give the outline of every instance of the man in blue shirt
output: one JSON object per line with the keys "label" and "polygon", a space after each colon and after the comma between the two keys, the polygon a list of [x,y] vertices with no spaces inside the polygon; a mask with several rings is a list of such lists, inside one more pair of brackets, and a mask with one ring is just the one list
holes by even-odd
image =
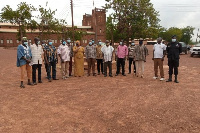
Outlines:
{"label": "man in blue shirt", "polygon": [[22,88],[26,88],[25,87],[23,83],[24,79],[24,75],[25,71],[27,71],[28,83],[28,85],[33,85],[30,80],[31,78],[31,74],[32,72],[30,63],[31,61],[32,55],[30,47],[28,45],[28,41],[26,37],[23,37],[22,40],[22,44],[18,45],[17,52],[17,67],[20,67],[21,73],[21,83],[20,87]]}

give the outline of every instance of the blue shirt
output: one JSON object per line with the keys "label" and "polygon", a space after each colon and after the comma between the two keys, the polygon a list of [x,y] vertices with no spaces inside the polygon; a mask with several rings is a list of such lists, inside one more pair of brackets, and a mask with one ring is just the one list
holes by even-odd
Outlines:
{"label": "blue shirt", "polygon": [[27,59],[31,59],[32,55],[31,50],[29,46],[26,47],[21,44],[19,46],[18,44],[17,53],[17,67],[19,67],[26,64],[26,60],[25,60],[21,57],[25,57]]}

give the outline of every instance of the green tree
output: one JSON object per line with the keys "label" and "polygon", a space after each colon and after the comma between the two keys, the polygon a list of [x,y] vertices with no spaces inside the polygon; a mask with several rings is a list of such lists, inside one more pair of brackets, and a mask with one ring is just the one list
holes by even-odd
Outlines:
{"label": "green tree", "polygon": [[[41,40],[46,39],[48,39],[49,38],[51,34],[56,34],[60,33],[60,27],[58,19],[57,19],[54,17],[55,13],[57,10],[52,11],[49,7],[49,9],[45,8],[40,5],[39,4],[39,9],[41,22],[39,24],[39,29],[41,32],[39,36],[40,36]],[[47,4],[46,2],[46,8],[47,6],[48,2]]]}
{"label": "green tree", "polygon": [[22,36],[26,36],[26,28],[27,24],[31,22],[31,18],[32,16],[31,12],[36,10],[35,7],[30,4],[28,4],[25,2],[21,2],[21,3],[17,5],[17,9],[15,10],[14,10],[8,5],[4,6],[1,11],[2,11],[1,16],[1,21],[6,22],[8,22],[14,24],[18,24],[19,26],[18,35],[17,33],[18,40],[21,40]]}
{"label": "green tree", "polygon": [[[118,32],[118,36],[116,41],[121,39],[122,38],[128,40],[130,39],[128,38],[141,38],[139,37],[148,38],[155,38],[158,36],[159,30],[158,30],[160,26],[158,24],[160,20],[158,18],[159,15],[157,11],[153,8],[153,4],[149,2],[151,1],[149,0],[106,0],[107,2],[105,6],[105,9],[113,9],[113,13],[111,14],[110,18],[112,18],[115,25],[116,31]],[[111,24],[106,24],[109,25]]]}
{"label": "green tree", "polygon": [[192,42],[191,38],[193,37],[191,36],[195,34],[193,32],[195,28],[190,26],[186,26],[188,27],[182,28],[182,38],[179,40],[185,42],[187,44]]}

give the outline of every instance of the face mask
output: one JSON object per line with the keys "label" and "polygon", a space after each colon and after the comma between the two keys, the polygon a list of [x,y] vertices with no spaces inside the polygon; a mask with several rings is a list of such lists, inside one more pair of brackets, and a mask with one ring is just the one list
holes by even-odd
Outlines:
{"label": "face mask", "polygon": [[94,43],[94,41],[91,42]]}
{"label": "face mask", "polygon": [[89,42],[89,45],[92,45],[92,42]]}
{"label": "face mask", "polygon": [[42,45],[43,46],[45,46],[44,42]]}
{"label": "face mask", "polygon": [[130,44],[133,46],[136,44],[132,43]]}
{"label": "face mask", "polygon": [[50,42],[49,41],[49,45],[52,45],[54,43]]}
{"label": "face mask", "polygon": [[24,45],[28,45],[28,42],[24,42]]}
{"label": "face mask", "polygon": [[120,45],[122,45],[122,42],[120,42]]}
{"label": "face mask", "polygon": [[101,42],[99,42],[99,45],[101,45]]}
{"label": "face mask", "polygon": [[37,43],[39,46],[40,42],[40,41],[38,41]]}
{"label": "face mask", "polygon": [[64,40],[62,44],[65,45],[66,43]]}
{"label": "face mask", "polygon": [[143,41],[139,41],[140,46],[142,43],[143,45]]}
{"label": "face mask", "polygon": [[172,42],[176,42],[176,39],[172,39]]}
{"label": "face mask", "polygon": [[67,40],[67,43],[70,43],[71,41],[72,40]]}

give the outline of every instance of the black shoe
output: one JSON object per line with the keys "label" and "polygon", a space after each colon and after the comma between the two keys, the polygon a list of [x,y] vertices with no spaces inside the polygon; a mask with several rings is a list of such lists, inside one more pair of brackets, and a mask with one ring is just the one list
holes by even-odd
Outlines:
{"label": "black shoe", "polygon": [[169,79],[165,82],[172,82],[172,75],[169,75]]}
{"label": "black shoe", "polygon": [[33,86],[33,83],[29,82],[26,84],[29,85]]}
{"label": "black shoe", "polygon": [[38,80],[38,83],[42,83],[41,79],[39,82]]}
{"label": "black shoe", "polygon": [[54,80],[58,80],[60,79],[54,78],[52,79]]}
{"label": "black shoe", "polygon": [[107,77],[107,75],[104,75],[104,77]]}
{"label": "black shoe", "polygon": [[24,88],[26,87],[22,84],[21,83],[20,88]]}
{"label": "black shoe", "polygon": [[35,82],[33,82],[33,85],[37,85],[37,83]]}
{"label": "black shoe", "polygon": [[114,77],[111,75],[109,75],[109,77]]}
{"label": "black shoe", "polygon": [[126,76],[126,74],[121,74],[124,76]]}
{"label": "black shoe", "polygon": [[48,82],[51,82],[51,79],[48,79]]}
{"label": "black shoe", "polygon": [[96,76],[96,73],[93,73],[93,76]]}

